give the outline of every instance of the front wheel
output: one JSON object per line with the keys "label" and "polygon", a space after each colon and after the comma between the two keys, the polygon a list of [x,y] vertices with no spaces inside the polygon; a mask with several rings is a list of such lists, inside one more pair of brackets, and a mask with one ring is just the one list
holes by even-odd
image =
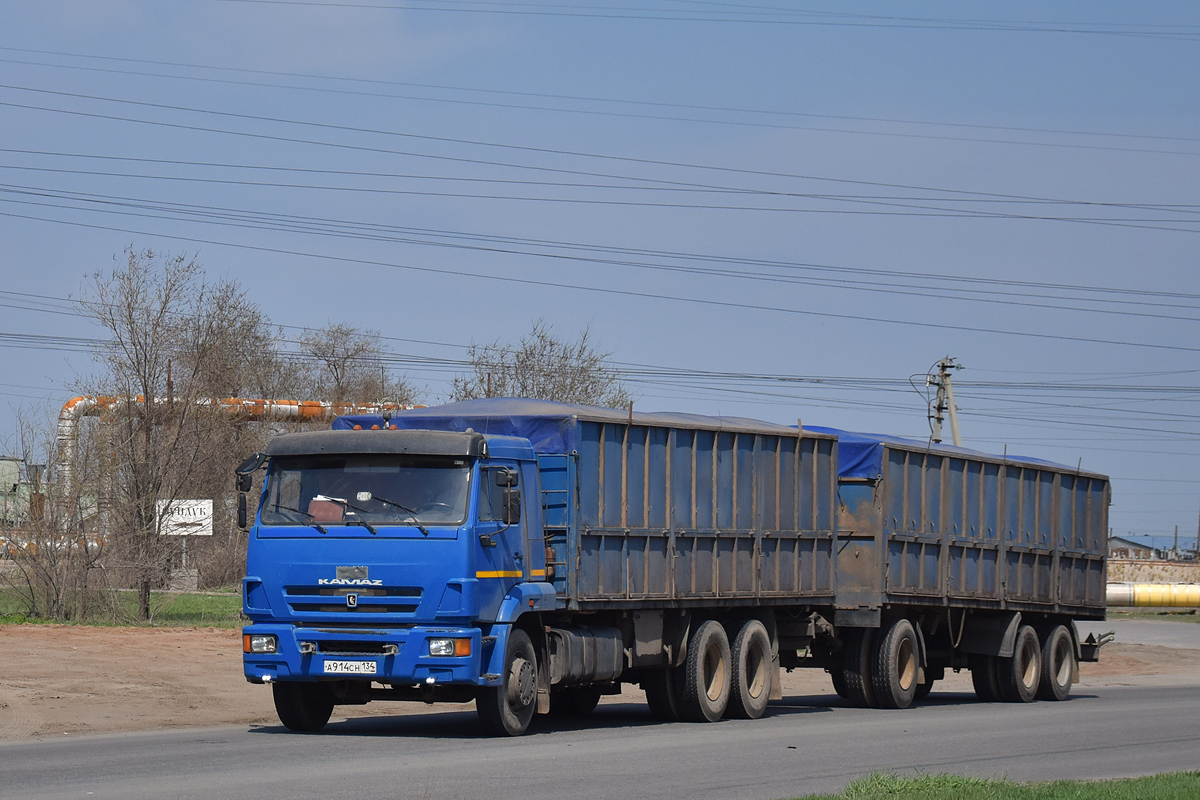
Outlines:
{"label": "front wheel", "polygon": [[326,685],[319,683],[296,682],[288,681],[272,684],[273,698],[279,720],[291,731],[305,733],[317,732],[324,728],[332,713],[334,702],[332,693]]}
{"label": "front wheel", "polygon": [[506,651],[505,670],[501,687],[480,687],[476,697],[477,713],[486,730],[494,736],[519,736],[527,730],[535,712],[537,693],[537,666],[536,653],[531,640],[526,632],[515,628],[509,636]]}

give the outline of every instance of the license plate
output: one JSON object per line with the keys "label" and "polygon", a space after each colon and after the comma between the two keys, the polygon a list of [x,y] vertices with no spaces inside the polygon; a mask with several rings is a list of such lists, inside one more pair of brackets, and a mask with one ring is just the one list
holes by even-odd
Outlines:
{"label": "license plate", "polygon": [[323,668],[324,674],[368,674],[373,675],[377,673],[378,665],[376,661],[367,661],[325,660]]}

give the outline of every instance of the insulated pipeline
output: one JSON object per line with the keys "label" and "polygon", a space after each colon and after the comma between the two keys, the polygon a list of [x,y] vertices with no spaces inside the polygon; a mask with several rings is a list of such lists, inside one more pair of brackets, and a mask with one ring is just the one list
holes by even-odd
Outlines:
{"label": "insulated pipeline", "polygon": [[1192,608],[1200,607],[1200,584],[1108,583],[1106,593],[1107,605],[1111,607],[1159,607]]}

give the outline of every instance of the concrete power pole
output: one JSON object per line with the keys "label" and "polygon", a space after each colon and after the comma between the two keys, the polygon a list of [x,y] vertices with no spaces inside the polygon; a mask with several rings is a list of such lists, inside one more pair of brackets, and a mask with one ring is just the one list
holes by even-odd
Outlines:
{"label": "concrete power pole", "polygon": [[931,425],[931,440],[936,443],[942,443],[942,427],[944,416],[948,415],[950,424],[952,443],[956,446],[961,446],[961,442],[956,405],[954,401],[951,374],[951,370],[962,369],[961,365],[957,364],[952,357],[947,356],[936,363],[937,374],[927,374],[926,387],[936,387],[937,391],[935,402],[929,416]]}

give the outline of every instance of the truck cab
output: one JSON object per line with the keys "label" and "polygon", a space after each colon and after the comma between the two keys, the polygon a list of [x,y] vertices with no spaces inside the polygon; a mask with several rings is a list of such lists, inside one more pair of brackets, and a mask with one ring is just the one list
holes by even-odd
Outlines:
{"label": "truck cab", "polygon": [[536,615],[556,608],[555,588],[547,580],[536,455],[527,439],[466,432],[399,430],[382,426],[376,430],[336,430],[282,435],[239,469],[239,488],[248,489],[250,473],[266,469],[259,508],[249,532],[243,611],[252,622],[243,629],[244,673],[249,682],[271,684],[280,719],[290,729],[308,731],[323,728],[335,704],[356,704],[378,699],[476,701],[483,721],[498,733],[520,733],[529,722],[541,687],[535,658],[513,657],[537,634]]}

